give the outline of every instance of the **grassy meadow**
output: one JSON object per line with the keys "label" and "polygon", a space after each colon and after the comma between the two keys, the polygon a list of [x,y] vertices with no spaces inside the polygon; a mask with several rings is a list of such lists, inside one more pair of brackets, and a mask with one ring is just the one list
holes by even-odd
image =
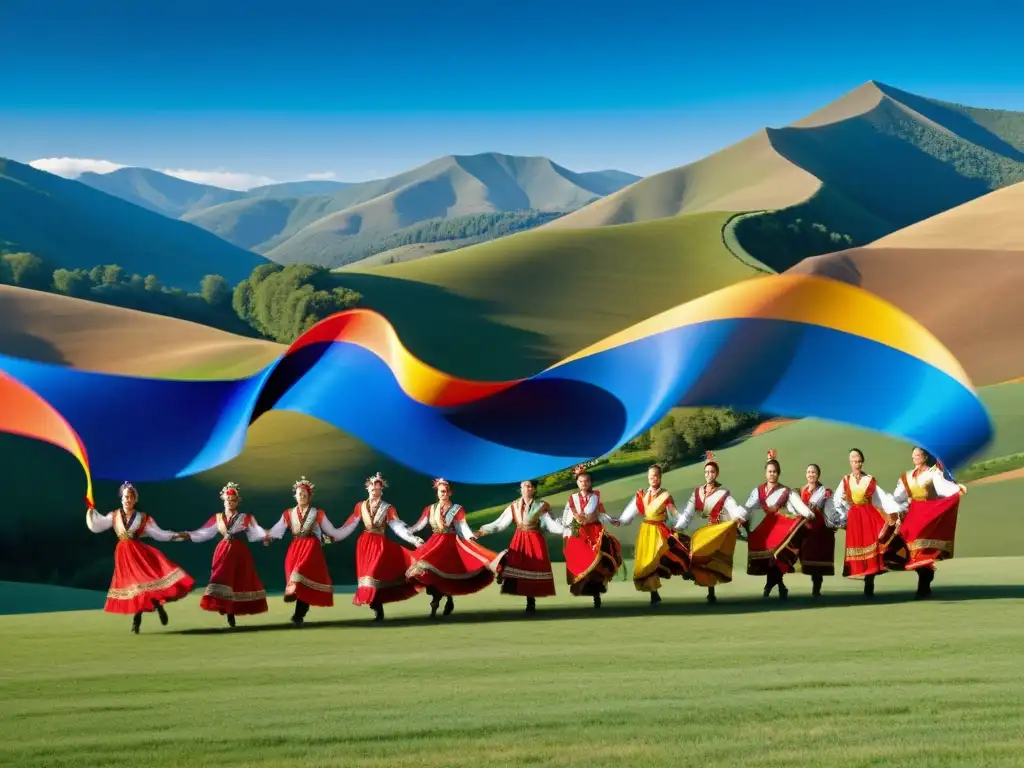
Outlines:
{"label": "grassy meadow", "polygon": [[171,623],[164,629],[148,614],[139,637],[129,634],[129,619],[91,611],[0,617],[4,662],[0,672],[0,763],[21,768],[69,766],[418,766],[709,766],[1019,766],[1024,692],[1021,687],[1024,557],[950,560],[940,566],[932,601],[914,602],[912,574],[889,574],[880,579],[875,601],[863,602],[857,583],[829,578],[821,601],[812,600],[807,577],[789,576],[790,601],[762,600],[759,580],[739,575],[712,607],[690,582],[667,581],[662,605],[653,611],[630,583],[614,582],[602,611],[568,596],[557,565],[558,596],[542,601],[534,618],[522,616],[522,600],[499,595],[496,587],[457,602],[454,615],[431,623],[423,596],[389,608],[387,622],[378,625],[340,594],[333,609],[314,609],[304,630],[286,628],[290,609],[274,596],[270,615],[242,620],[234,632],[222,627],[222,618],[199,611],[196,594],[169,608]]}

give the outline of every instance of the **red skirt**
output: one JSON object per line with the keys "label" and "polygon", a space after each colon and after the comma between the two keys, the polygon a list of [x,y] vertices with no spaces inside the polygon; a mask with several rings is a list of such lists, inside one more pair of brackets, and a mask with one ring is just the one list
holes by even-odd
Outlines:
{"label": "red skirt", "polygon": [[314,537],[297,537],[291,541],[285,557],[285,573],[286,579],[285,602],[293,602],[299,600],[311,606],[324,607],[333,607],[333,587],[321,543]]}
{"label": "red skirt", "polygon": [[799,557],[801,573],[812,576],[833,576],[835,572],[835,531],[829,528],[819,516],[805,527],[806,532],[801,543]]}
{"label": "red skirt", "polygon": [[164,604],[184,598],[193,588],[194,580],[178,566],[171,562],[157,549],[134,539],[124,539],[118,541],[114,551],[114,571],[104,610],[108,612],[123,614],[133,614],[155,610],[155,603]]}
{"label": "red skirt", "polygon": [[515,595],[527,597],[543,597],[556,595],[552,569],[546,541],[542,533],[536,530],[527,530],[517,529],[507,550],[501,554],[497,569],[497,579],[501,586],[502,594]]}
{"label": "red skirt", "polygon": [[952,558],[960,497],[955,496],[946,498],[926,501],[912,500],[900,529],[900,534],[908,549],[909,561],[905,568],[911,570],[925,567],[932,568],[937,561]]}
{"label": "red skirt", "polygon": [[747,574],[752,575],[766,575],[773,565],[783,574],[791,572],[799,557],[800,549],[805,533],[806,520],[802,517],[793,518],[777,513],[767,515],[748,536],[748,559]]}
{"label": "red skirt", "polygon": [[580,527],[578,534],[565,539],[564,550],[567,579],[571,594],[576,596],[606,592],[608,583],[622,565],[621,546],[618,540],[606,532],[600,522],[593,522]]}
{"label": "red skirt", "polygon": [[898,537],[894,539],[891,546],[886,546],[886,541],[879,542],[879,538],[888,525],[887,517],[882,515],[875,507],[869,504],[852,505],[847,516],[846,535],[846,547],[843,572],[844,577],[860,578],[885,572],[889,570],[902,570],[898,563],[888,556],[888,552],[898,546]]}
{"label": "red skirt", "polygon": [[412,565],[406,570],[406,578],[423,587],[431,587],[445,595],[465,595],[477,592],[491,584],[494,579],[499,555],[483,547],[474,541],[464,539],[456,533],[434,533],[427,542],[414,553]]}
{"label": "red skirt", "polygon": [[214,551],[211,576],[199,606],[204,610],[232,615],[249,615],[267,612],[268,608],[264,587],[257,573],[252,555],[246,542],[240,539],[221,539]]}
{"label": "red skirt", "polygon": [[356,566],[358,581],[358,587],[352,602],[356,605],[380,604],[405,600],[417,594],[419,587],[406,579],[406,572],[413,562],[413,552],[390,540],[382,533],[364,531],[358,539],[356,549]]}

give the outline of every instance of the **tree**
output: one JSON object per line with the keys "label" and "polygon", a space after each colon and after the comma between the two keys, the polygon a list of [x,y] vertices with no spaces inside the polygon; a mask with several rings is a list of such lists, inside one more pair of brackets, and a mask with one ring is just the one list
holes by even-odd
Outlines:
{"label": "tree", "polygon": [[205,276],[202,281],[200,295],[210,306],[218,308],[225,306],[232,300],[232,293],[225,278],[217,274],[210,274]]}
{"label": "tree", "polygon": [[124,270],[121,266],[114,264],[104,266],[101,281],[103,285],[116,285],[122,282],[124,275]]}
{"label": "tree", "polygon": [[144,289],[149,292],[160,292],[163,286],[155,274],[149,274],[144,281]]}
{"label": "tree", "polygon": [[11,276],[11,283],[16,286],[38,290],[47,290],[50,286],[52,279],[52,271],[48,270],[42,259],[35,254],[24,252],[6,254],[2,257]]}
{"label": "tree", "polygon": [[80,269],[76,270],[58,269],[53,272],[53,286],[56,291],[64,295],[79,298],[88,297],[91,286],[88,275],[85,271]]}

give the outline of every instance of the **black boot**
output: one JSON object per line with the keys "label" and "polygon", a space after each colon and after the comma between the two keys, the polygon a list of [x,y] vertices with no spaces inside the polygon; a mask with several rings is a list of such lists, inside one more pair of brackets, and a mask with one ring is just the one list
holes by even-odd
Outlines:
{"label": "black boot", "polygon": [[383,605],[379,602],[373,602],[370,606],[374,613],[375,614],[374,621],[379,622],[384,621],[384,612]]}
{"label": "black boot", "polygon": [[534,613],[536,610],[536,601],[534,597],[526,597],[526,613]]}
{"label": "black boot", "polygon": [[708,587],[707,601],[710,603],[713,603],[717,601],[717,599],[715,591],[715,587],[711,586],[713,587]]}
{"label": "black boot", "polygon": [[433,619],[435,618],[440,605],[442,595],[435,588],[431,587],[427,589],[427,594],[431,597],[430,608],[430,618]]}
{"label": "black boot", "polygon": [[819,575],[814,575],[816,576],[812,576],[812,597],[820,597],[823,583],[823,577]]}
{"label": "black boot", "polygon": [[602,599],[600,593],[595,593],[593,596],[593,604],[595,609],[600,609],[602,604]]}
{"label": "black boot", "polygon": [[780,570],[777,574],[776,581],[778,587],[780,600],[787,600],[788,598],[789,591],[784,582],[784,575]]}
{"label": "black boot", "polygon": [[235,615],[231,614],[227,614],[227,622],[230,628],[234,628],[236,625]]}
{"label": "black boot", "polygon": [[450,615],[454,610],[454,602],[453,597],[450,595],[446,597],[445,606],[443,610],[443,615],[446,616]]}
{"label": "black boot", "polygon": [[139,634],[141,626],[142,618],[143,614],[141,612],[134,614],[131,631],[135,634]]}
{"label": "black boot", "polygon": [[291,619],[296,628],[301,628],[304,623],[304,619],[310,608],[309,604],[301,600],[296,599],[296,605],[295,610]]}
{"label": "black boot", "polygon": [[874,595],[875,579],[875,575],[870,575],[865,577],[864,586],[864,597],[867,599],[872,599]]}
{"label": "black boot", "polygon": [[650,602],[652,606],[656,606],[660,603],[662,599],[658,591],[656,590],[651,592],[650,598]]}
{"label": "black boot", "polygon": [[918,578],[918,586],[915,599],[926,599],[931,597],[931,583],[934,578],[934,571],[929,568],[922,568],[917,570]]}
{"label": "black boot", "polygon": [[763,591],[763,598],[769,598],[772,591],[778,582],[778,573],[777,568],[773,567],[767,572],[765,585]]}
{"label": "black boot", "polygon": [[154,600],[154,605],[160,621],[161,625],[166,626],[168,623],[168,616],[163,606]]}

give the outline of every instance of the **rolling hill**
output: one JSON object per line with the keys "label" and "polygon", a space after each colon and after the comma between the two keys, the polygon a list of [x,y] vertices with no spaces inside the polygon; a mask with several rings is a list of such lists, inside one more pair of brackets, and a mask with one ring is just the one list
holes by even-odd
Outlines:
{"label": "rolling hill", "polygon": [[130,274],[157,274],[166,285],[195,290],[205,274],[220,274],[233,284],[244,278],[265,259],[185,222],[177,221],[73,181],[10,160],[0,159],[0,250],[33,252],[59,268],[90,268],[98,264],[119,264]]}
{"label": "rolling hill", "polygon": [[934,333],[960,361],[977,385],[994,384],[1024,375],[1024,306],[1019,299],[1024,285],[1024,182],[991,193],[879,239],[865,247],[809,258],[796,265],[791,271],[822,275],[861,286],[900,307]]}
{"label": "rolling hill", "polygon": [[515,211],[561,212],[575,209],[638,180],[638,176],[615,170],[575,173],[545,158],[486,153],[468,156],[446,156],[389,178],[351,184],[329,181],[290,182],[239,192],[183,181],[149,169],[128,168],[105,174],[82,174],[79,181],[155,211],[193,223],[242,248],[251,249],[281,263],[312,263],[337,267],[354,260],[353,249],[394,232],[430,219],[449,219],[472,214]]}
{"label": "rolling hill", "polygon": [[849,235],[854,245],[864,244],[1024,178],[1024,113],[975,109],[924,98],[872,80],[832,103],[785,128],[765,128],[746,140],[688,165],[653,175],[545,226],[549,229],[590,228],[709,211],[748,212],[777,210],[767,222],[752,216],[737,229],[738,239],[751,254],[777,271],[786,269],[808,253],[796,254],[782,242],[770,249],[763,228],[773,223],[782,228],[797,221],[822,224],[829,232]]}

